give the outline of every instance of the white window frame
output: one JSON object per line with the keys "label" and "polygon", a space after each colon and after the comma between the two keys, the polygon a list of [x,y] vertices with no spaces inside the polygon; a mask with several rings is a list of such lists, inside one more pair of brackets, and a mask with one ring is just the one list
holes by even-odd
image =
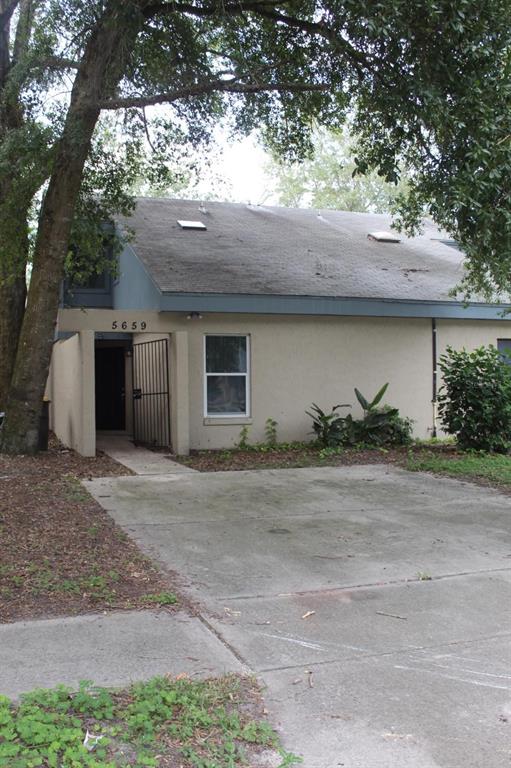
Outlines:
{"label": "white window frame", "polygon": [[[251,409],[251,389],[250,382],[251,360],[251,339],[249,334],[243,333],[205,333],[203,341],[203,407],[204,417],[208,419],[226,419],[249,418]],[[245,376],[246,407],[245,412],[227,413],[208,413],[207,386],[209,376]],[[207,338],[210,337],[243,337],[246,341],[246,372],[236,372],[232,373],[218,372],[207,372],[206,350]]]}

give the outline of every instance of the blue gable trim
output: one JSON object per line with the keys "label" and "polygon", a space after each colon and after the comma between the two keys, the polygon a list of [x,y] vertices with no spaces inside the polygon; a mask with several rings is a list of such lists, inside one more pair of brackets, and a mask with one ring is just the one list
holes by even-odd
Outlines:
{"label": "blue gable trim", "polygon": [[347,316],[434,318],[492,320],[511,320],[511,315],[503,317],[503,310],[511,311],[511,305],[471,304],[466,306],[461,303],[444,301],[432,302],[386,299],[289,296],[218,294],[173,294],[167,293],[162,295],[160,307],[162,311],[229,313],[274,314]]}
{"label": "blue gable trim", "polygon": [[128,242],[124,247],[119,257],[118,274],[113,286],[113,309],[146,310],[161,310],[161,293],[154,283],[146,269]]}

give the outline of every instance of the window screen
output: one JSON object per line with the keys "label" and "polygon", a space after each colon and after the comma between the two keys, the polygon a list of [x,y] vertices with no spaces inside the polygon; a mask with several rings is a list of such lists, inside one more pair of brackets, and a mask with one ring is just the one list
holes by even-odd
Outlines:
{"label": "window screen", "polygon": [[205,340],[205,416],[212,416],[219,415],[230,416],[248,415],[248,337],[232,335],[228,336],[214,335],[206,335]]}

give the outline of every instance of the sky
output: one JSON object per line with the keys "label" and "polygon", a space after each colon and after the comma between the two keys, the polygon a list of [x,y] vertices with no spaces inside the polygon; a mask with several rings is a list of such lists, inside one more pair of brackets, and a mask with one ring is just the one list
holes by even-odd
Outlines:
{"label": "sky", "polygon": [[237,202],[243,202],[255,204],[276,204],[277,200],[272,191],[271,181],[265,170],[267,159],[266,153],[256,142],[255,137],[251,136],[234,142],[224,141],[223,146],[223,154],[217,165],[217,172],[223,176],[229,185],[232,199]]}

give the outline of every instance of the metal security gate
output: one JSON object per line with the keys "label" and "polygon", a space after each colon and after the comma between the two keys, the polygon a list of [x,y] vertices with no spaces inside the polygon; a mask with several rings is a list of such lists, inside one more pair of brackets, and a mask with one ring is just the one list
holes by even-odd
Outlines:
{"label": "metal security gate", "polygon": [[133,344],[133,435],[135,444],[142,444],[158,447],[167,447],[171,445],[170,434],[170,403],[168,353],[168,343],[166,339]]}

